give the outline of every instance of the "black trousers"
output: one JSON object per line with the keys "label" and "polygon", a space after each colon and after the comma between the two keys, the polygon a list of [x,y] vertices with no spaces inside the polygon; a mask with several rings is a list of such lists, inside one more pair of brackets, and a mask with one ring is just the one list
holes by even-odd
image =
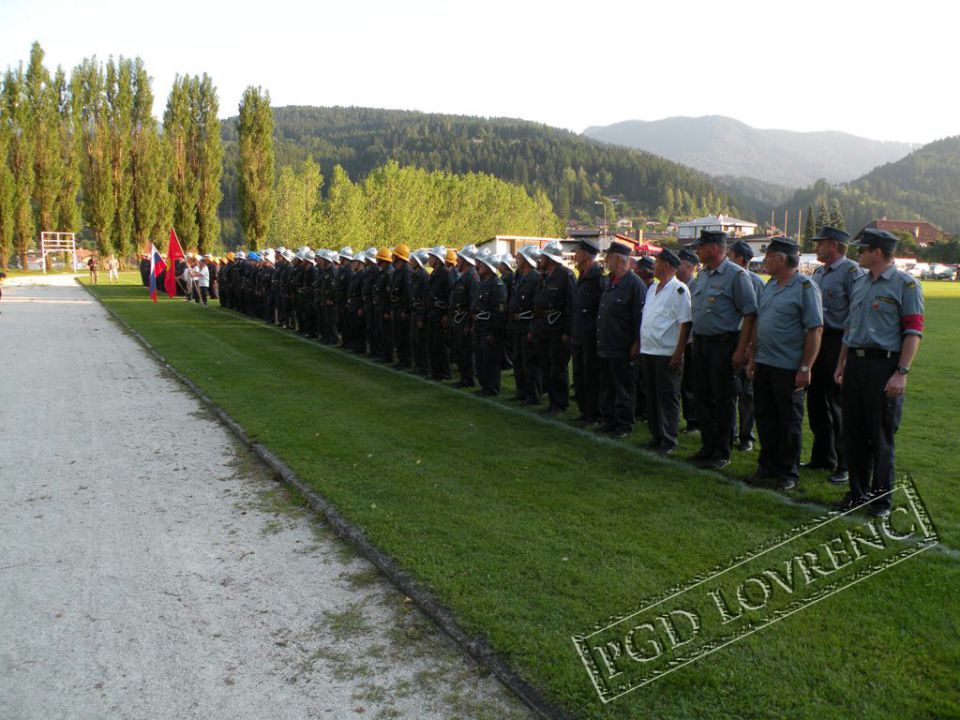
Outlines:
{"label": "black trousers", "polygon": [[544,337],[535,338],[537,347],[537,353],[545,390],[549,398],[550,407],[565,411],[569,404],[569,376],[570,344],[562,341],[562,332],[558,331],[549,333]]}
{"label": "black trousers", "polygon": [[603,421],[615,431],[631,431],[634,423],[637,370],[638,362],[627,358],[600,358],[601,381],[600,414]]}
{"label": "black trousers", "polygon": [[449,351],[447,341],[447,329],[443,327],[441,317],[427,320],[426,327],[428,335],[428,347],[431,378],[441,380],[451,378]]}
{"label": "black trousers", "polygon": [[542,381],[539,362],[537,357],[535,341],[528,340],[529,326],[529,321],[516,321],[511,327],[511,334],[513,338],[514,358],[513,367],[517,396],[522,401],[539,404],[542,393]]}
{"label": "black trousers", "polygon": [[796,389],[796,370],[757,364],[754,380],[754,395],[757,427],[761,446],[757,472],[766,477],[774,477],[781,480],[798,479],[802,438],[804,391]]}
{"label": "black trousers", "polygon": [[[844,441],[850,477],[850,491],[854,498],[861,499],[872,493],[885,493],[892,490],[895,470],[895,435],[902,417],[903,397],[888,399],[883,389],[899,363],[899,355],[889,358],[859,358],[851,348],[845,367],[842,394]],[[879,507],[891,508],[891,498],[887,496],[874,502]]]}
{"label": "black trousers", "polygon": [[[733,433],[732,442],[742,443],[755,440],[753,432],[755,421],[754,394],[754,381],[747,377],[745,369],[735,374],[735,405],[731,428]],[[739,416],[739,423],[737,423],[737,416]]]}
{"label": "black trousers", "polygon": [[577,404],[581,414],[589,421],[597,421],[600,416],[600,360],[597,354],[596,342],[588,342],[581,344],[571,344],[571,349],[574,384]]}
{"label": "black trousers", "polygon": [[379,340],[379,351],[378,355],[386,362],[393,362],[395,337],[394,332],[394,321],[392,308],[388,305],[375,305],[375,316],[379,326],[378,330]]}
{"label": "black trousers", "polygon": [[683,372],[681,386],[681,395],[682,413],[688,427],[692,428],[696,428],[699,424],[694,387],[693,372],[692,343],[687,343],[684,352],[684,357]]}
{"label": "black trousers", "polygon": [[380,354],[380,324],[377,319],[379,308],[371,302],[364,305],[364,314],[366,318],[366,327],[367,339],[369,347],[369,354],[375,357]]}
{"label": "black trousers", "polygon": [[842,389],[833,379],[842,343],[842,331],[825,328],[822,336],[820,351],[814,364],[811,369],[811,383],[807,392],[807,409],[810,428],[813,434],[813,442],[810,462],[815,465],[844,471],[848,468],[844,451],[843,430]]}
{"label": "black trousers", "polygon": [[661,448],[675,448],[679,444],[677,439],[681,406],[681,388],[683,371],[682,367],[675,371],[669,367],[670,356],[641,354],[642,376],[645,385],[646,421],[652,440],[658,442]]}
{"label": "black trousers", "polygon": [[428,351],[429,343],[429,335],[426,319],[422,316],[411,318],[410,327],[410,341],[412,352],[413,368],[417,373],[425,375],[429,374],[429,355]]}
{"label": "black trousers", "polygon": [[701,432],[701,443],[704,453],[713,458],[729,458],[731,449],[733,407],[735,392],[735,380],[731,362],[738,340],[737,332],[713,336],[695,335],[692,350],[695,394],[697,399],[698,418]]}
{"label": "black trousers", "polygon": [[489,393],[498,394],[500,390],[503,356],[504,350],[502,333],[493,333],[486,329],[475,326],[473,338],[477,378],[481,389]]}
{"label": "black trousers", "polygon": [[473,341],[471,335],[466,332],[467,328],[466,318],[460,322],[450,322],[449,334],[452,357],[458,368],[461,383],[465,385],[475,385]]}
{"label": "black trousers", "polygon": [[409,367],[411,360],[411,317],[409,308],[393,307],[393,321],[398,363],[402,366]]}

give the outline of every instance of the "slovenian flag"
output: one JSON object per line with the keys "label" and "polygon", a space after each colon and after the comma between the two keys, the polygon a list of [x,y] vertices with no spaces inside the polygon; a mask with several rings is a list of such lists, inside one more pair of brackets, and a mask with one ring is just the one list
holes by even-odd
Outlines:
{"label": "slovenian flag", "polygon": [[149,279],[150,295],[153,302],[157,303],[157,278],[167,267],[159,252],[153,244],[151,244],[150,267]]}

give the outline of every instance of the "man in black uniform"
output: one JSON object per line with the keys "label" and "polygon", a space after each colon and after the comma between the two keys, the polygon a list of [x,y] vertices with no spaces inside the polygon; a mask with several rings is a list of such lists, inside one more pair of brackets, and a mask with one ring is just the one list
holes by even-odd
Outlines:
{"label": "man in black uniform", "polygon": [[426,305],[428,290],[429,276],[426,270],[429,255],[427,251],[420,249],[411,254],[411,282],[410,341],[414,374],[429,376],[427,316]]}
{"label": "man in black uniform", "polygon": [[577,420],[588,423],[596,423],[599,419],[600,397],[600,362],[597,352],[597,315],[605,283],[602,268],[595,260],[599,250],[598,244],[592,239],[582,239],[575,250],[574,261],[579,273],[572,300],[570,337],[575,395],[580,414]]}
{"label": "man in black uniform", "polygon": [[[655,260],[653,256],[645,255],[635,258],[631,258],[632,264],[635,263],[633,271],[641,281],[644,290],[641,296],[641,312],[646,300],[646,293],[655,281]],[[637,363],[637,376],[635,414],[636,418],[642,422],[646,420],[646,405],[645,382],[643,378],[644,365],[639,357]]]}
{"label": "man in black uniform", "polygon": [[643,306],[643,283],[636,274],[630,271],[630,246],[615,240],[607,251],[605,262],[609,273],[600,302],[597,320],[597,353],[600,359],[601,379],[601,398],[600,402],[601,430],[612,433],[615,438],[625,438],[632,430],[635,414],[635,398],[639,349],[639,336]]}
{"label": "man in black uniform", "polygon": [[454,386],[460,388],[473,387],[475,383],[474,372],[474,356],[473,343],[471,335],[472,329],[470,314],[476,295],[479,283],[479,277],[476,270],[476,246],[468,245],[457,253],[459,275],[454,282],[450,298],[449,327],[451,354],[458,368],[460,379]]}
{"label": "man in black uniform", "polygon": [[478,273],[480,282],[471,310],[474,352],[478,378],[480,386],[479,395],[493,396],[499,395],[503,355],[503,345],[506,326],[506,290],[496,271],[498,260],[497,256],[489,251],[482,251],[476,256]]}
{"label": "man in black uniform", "polygon": [[379,352],[374,358],[377,362],[388,363],[393,363],[394,347],[394,326],[391,305],[391,289],[393,277],[395,272],[392,264],[392,254],[388,248],[379,248],[376,258],[379,271],[374,292],[374,316],[378,325]]}
{"label": "man in black uniform", "polygon": [[317,258],[315,251],[309,250],[304,255],[305,265],[303,283],[301,290],[301,299],[304,310],[304,317],[305,327],[301,329],[301,333],[306,337],[315,339],[318,335],[318,321],[316,303],[316,288],[319,276],[319,269],[316,264]]}
{"label": "man in black uniform", "polygon": [[377,262],[377,250],[374,246],[365,251],[365,260],[366,268],[362,287],[363,305],[363,315],[365,319],[368,352],[371,357],[375,358],[379,357],[381,352],[380,337],[380,325],[377,320],[377,315],[375,309],[375,302],[376,288],[380,272]]}
{"label": "man in black uniform", "polygon": [[542,388],[542,384],[539,363],[537,359],[535,342],[530,338],[530,327],[533,316],[533,299],[539,289],[540,275],[537,269],[540,252],[538,246],[526,245],[521,248],[517,254],[517,268],[514,285],[508,304],[509,331],[514,351],[513,364],[516,391],[515,400],[528,404],[539,405]]}
{"label": "man in black uniform", "polygon": [[409,369],[411,365],[411,357],[410,344],[411,336],[412,280],[410,264],[410,248],[405,244],[401,243],[394,248],[393,255],[393,273],[391,281],[390,295],[391,309],[397,354],[396,369]]}
{"label": "man in black uniform", "polygon": [[353,256],[352,268],[353,272],[348,289],[347,306],[351,337],[352,338],[349,349],[358,354],[364,354],[366,350],[367,337],[366,330],[366,323],[363,311],[363,288],[366,272],[364,251],[358,251]]}
{"label": "man in black uniform", "polygon": [[425,327],[428,337],[428,345],[430,376],[435,380],[446,380],[451,378],[449,352],[447,341],[447,322],[450,297],[453,285],[450,268],[446,265],[447,249],[442,246],[436,246],[429,251],[429,263],[432,269],[427,285],[425,301]]}
{"label": "man in black uniform", "polygon": [[[506,292],[506,298],[507,306],[509,306],[510,301],[513,290],[516,263],[513,257],[510,253],[505,253],[497,256],[497,267]],[[512,336],[510,332],[505,329],[503,342],[504,350],[503,368],[512,368],[513,364],[513,349]]]}
{"label": "man in black uniform", "polygon": [[149,254],[141,254],[141,258],[139,264],[139,269],[143,286],[149,286],[150,261]]}
{"label": "man in black uniform", "polygon": [[572,271],[563,264],[562,246],[558,241],[551,241],[541,250],[541,260],[544,264],[544,276],[540,287],[533,300],[534,317],[531,327],[530,339],[535,341],[546,391],[549,397],[549,405],[545,412],[553,414],[565,412],[569,404],[569,381],[570,339],[575,278]]}
{"label": "man in black uniform", "polygon": [[323,267],[318,279],[318,291],[317,304],[319,316],[319,336],[322,343],[335,346],[339,341],[337,325],[337,280],[339,255],[331,250],[322,250]]}
{"label": "man in black uniform", "polygon": [[353,321],[348,303],[349,293],[349,288],[354,272],[353,252],[351,247],[345,246],[339,252],[340,268],[337,274],[336,294],[338,326],[338,331],[342,340],[341,347],[346,348],[352,347],[353,343],[352,329]]}

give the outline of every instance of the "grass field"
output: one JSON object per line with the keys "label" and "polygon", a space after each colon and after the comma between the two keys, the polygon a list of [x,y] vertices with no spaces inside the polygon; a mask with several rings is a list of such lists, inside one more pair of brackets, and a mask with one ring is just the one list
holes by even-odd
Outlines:
{"label": "grass field", "polygon": [[[339,350],[326,348],[228,311],[166,300],[154,305],[131,272],[120,286],[99,285],[93,292],[260,441],[268,446],[450,607],[469,631],[482,633],[522,675],[575,716],[595,718],[960,717],[960,482],[955,455],[960,433],[960,395],[953,374],[960,345],[960,285],[926,283],[927,329],[908,389],[904,423],[898,437],[898,469],[912,475],[944,543],[607,705],[601,704],[572,645],[571,636],[734,557],[823,512],[843,491],[825,483],[825,473],[803,473],[792,503],[771,489],[751,488],[736,480],[753,472],[757,453],[738,454],[723,475],[696,470],[680,461],[663,461],[639,449],[648,439],[642,426],[626,441],[615,442],[562,421],[547,420],[504,400],[491,401],[378,366]],[[696,437],[684,437],[681,456],[696,451]]]}

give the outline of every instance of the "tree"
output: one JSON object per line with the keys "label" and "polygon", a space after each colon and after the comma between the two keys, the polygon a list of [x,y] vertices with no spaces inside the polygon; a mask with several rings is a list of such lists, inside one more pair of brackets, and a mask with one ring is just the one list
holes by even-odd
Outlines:
{"label": "tree", "polygon": [[111,231],[111,246],[121,263],[132,250],[131,239],[133,228],[132,177],[130,170],[130,159],[133,122],[133,62],[122,57],[115,63],[111,58],[107,63],[105,84],[106,107],[109,129],[111,181],[114,215]]}
{"label": "tree", "polygon": [[191,85],[190,99],[193,122],[191,135],[192,157],[192,169],[196,182],[197,249],[202,255],[220,245],[220,224],[218,208],[222,195],[219,182],[222,174],[223,151],[220,134],[220,124],[218,118],[218,97],[211,78],[205,74],[201,77],[195,77]]}
{"label": "tree", "polygon": [[238,133],[239,154],[238,167],[238,193],[241,226],[251,248],[257,249],[268,234],[274,208],[274,172],[275,160],[273,140],[273,117],[269,93],[250,86],[244,92],[239,108]]}
{"label": "tree", "polygon": [[828,224],[839,229],[845,229],[844,218],[839,199],[835,196],[832,200],[829,215],[829,220]]}
{"label": "tree", "polygon": [[338,164],[334,166],[327,192],[327,198],[324,207],[324,226],[332,241],[339,246],[350,246],[356,251],[365,245],[368,237],[365,225],[366,216],[362,189],[353,183],[342,166]]}
{"label": "tree", "polygon": [[829,225],[829,213],[826,198],[820,195],[817,199],[816,221],[815,219],[817,233],[822,229],[824,225]]}
{"label": "tree", "polygon": [[173,226],[184,247],[191,247],[196,243],[198,234],[197,215],[198,195],[197,184],[191,161],[191,127],[192,123],[190,93],[191,78],[176,76],[168,100],[163,120],[164,137],[167,144],[170,161],[169,187],[172,198],[172,214]]}
{"label": "tree", "polygon": [[78,123],[81,129],[81,139],[83,150],[81,165],[81,190],[83,217],[102,256],[108,255],[114,250],[111,242],[114,211],[113,175],[109,113],[105,96],[105,81],[102,69],[94,58],[84,60],[74,71],[71,78],[71,91],[77,100],[79,111]]}
{"label": "tree", "polygon": [[43,63],[44,53],[38,42],[31,47],[30,59],[25,78],[24,94],[27,105],[29,141],[31,145],[33,164],[33,185],[31,194],[34,231],[57,231],[57,202],[62,180],[63,166],[60,144],[60,123],[58,91]]}
{"label": "tree", "polygon": [[59,132],[59,140],[61,160],[61,181],[57,198],[56,221],[56,230],[67,232],[80,232],[82,224],[78,194],[81,183],[81,128],[78,120],[81,116],[79,105],[79,98],[75,98],[72,94],[63,69],[58,66],[54,82],[58,98]]}
{"label": "tree", "polygon": [[8,267],[8,258],[11,250],[14,233],[13,210],[14,192],[12,175],[7,161],[10,143],[8,125],[2,104],[0,104],[0,270],[6,271]]}
{"label": "tree", "polygon": [[34,183],[34,168],[30,128],[29,106],[25,91],[26,82],[21,64],[16,71],[8,69],[4,78],[4,103],[5,119],[8,126],[8,139],[9,143],[7,157],[11,179],[13,186],[12,209],[13,240],[21,259],[22,267],[27,269],[27,252],[34,230],[31,196]]}
{"label": "tree", "polygon": [[803,234],[804,247],[808,250],[811,248],[812,242],[811,244],[812,238],[816,236],[817,232],[815,225],[813,206],[808,207]]}
{"label": "tree", "polygon": [[133,235],[137,246],[142,252],[148,252],[150,240],[160,241],[170,226],[172,205],[167,181],[170,171],[166,145],[161,140],[152,111],[154,99],[150,81],[141,59],[137,58],[133,65],[132,133],[130,147],[130,168]]}
{"label": "tree", "polygon": [[319,166],[311,158],[307,158],[297,169],[289,166],[282,167],[278,181],[273,202],[276,208],[276,217],[270,228],[270,235],[273,239],[274,244],[295,247],[306,244],[315,247],[319,246],[319,216],[321,197],[320,193],[323,181]]}

